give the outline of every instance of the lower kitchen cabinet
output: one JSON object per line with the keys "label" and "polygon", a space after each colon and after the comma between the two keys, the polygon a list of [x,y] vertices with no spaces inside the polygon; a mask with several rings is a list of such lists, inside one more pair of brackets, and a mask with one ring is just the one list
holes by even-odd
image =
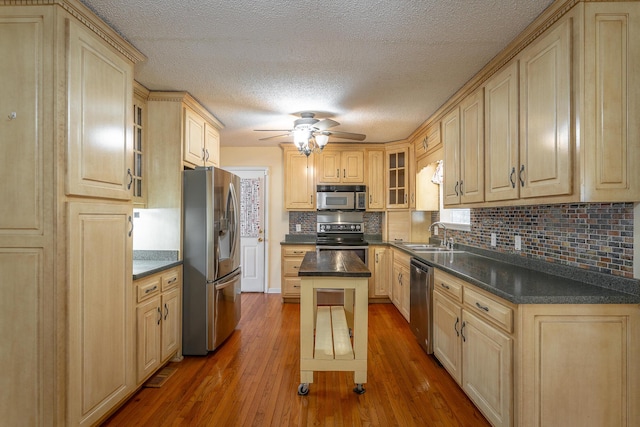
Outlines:
{"label": "lower kitchen cabinet", "polygon": [[372,273],[372,275],[369,281],[369,299],[372,300],[383,299],[387,302],[389,297],[390,269],[391,250],[384,246],[371,246],[369,249],[369,257],[368,255],[369,268]]}
{"label": "lower kitchen cabinet", "polygon": [[521,343],[516,359],[522,368],[517,375],[517,423],[520,427],[575,426],[640,426],[640,340],[640,309],[639,305],[605,304],[591,305],[564,305],[521,305],[519,311],[519,339]]}
{"label": "lower kitchen cabinet", "polygon": [[306,252],[315,250],[315,245],[283,245],[281,248],[281,276],[282,280],[281,287],[281,291],[283,302],[299,302],[300,296],[300,279],[298,276],[298,272]]}
{"label": "lower kitchen cabinet", "polygon": [[410,306],[410,256],[399,250],[392,250],[393,256],[391,300],[392,302],[405,318],[408,322],[410,319],[410,314],[409,310]]}
{"label": "lower kitchen cabinet", "polygon": [[136,308],[137,354],[137,384],[140,385],[173,356],[179,354],[181,339],[181,287],[182,267],[175,267],[164,271],[135,281],[138,304]]}
{"label": "lower kitchen cabinet", "polygon": [[513,323],[513,308],[506,302],[490,297],[473,286],[455,277],[436,269],[434,276],[433,312],[434,354],[492,425],[497,426],[513,426],[513,338],[511,334]]}

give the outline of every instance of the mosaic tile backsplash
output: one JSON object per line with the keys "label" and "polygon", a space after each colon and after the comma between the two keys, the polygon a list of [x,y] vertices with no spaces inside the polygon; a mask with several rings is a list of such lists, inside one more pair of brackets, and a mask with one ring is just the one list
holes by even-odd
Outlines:
{"label": "mosaic tile backsplash", "polygon": [[[316,212],[289,212],[289,234],[315,234],[317,217]],[[382,234],[382,219],[383,213],[379,212],[365,212],[363,217],[364,221],[364,234]],[[301,224],[301,232],[296,232],[295,228],[296,224]]]}
{"label": "mosaic tile backsplash", "polygon": [[[471,231],[448,230],[448,236],[454,237],[456,242],[485,249],[508,253],[603,273],[629,278],[633,278],[633,203],[614,203],[612,204],[572,204],[525,206],[471,209]],[[514,235],[520,235],[522,240],[521,251],[514,251]],[[496,247],[491,246],[491,233],[496,233],[497,241]],[[440,215],[435,211],[432,216],[433,221],[437,221]]]}

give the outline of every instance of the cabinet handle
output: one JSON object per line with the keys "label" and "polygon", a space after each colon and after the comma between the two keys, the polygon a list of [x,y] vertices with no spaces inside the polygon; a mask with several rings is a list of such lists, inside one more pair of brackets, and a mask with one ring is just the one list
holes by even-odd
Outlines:
{"label": "cabinet handle", "polygon": [[369,198],[369,204],[372,204],[372,196],[370,193]]}
{"label": "cabinet handle", "polygon": [[443,283],[441,283],[441,286],[446,289],[449,290],[450,288],[451,287]]}
{"label": "cabinet handle", "polygon": [[521,166],[519,173],[519,178],[521,186],[522,187],[524,187],[525,183],[523,175],[524,175],[525,167],[526,166],[522,165]]}
{"label": "cabinet handle", "polygon": [[337,171],[336,176],[337,174],[338,179],[340,175],[339,170],[340,169],[335,170]]}
{"label": "cabinet handle", "polygon": [[457,328],[458,325],[460,320],[458,316],[456,319],[456,321],[454,325],[454,329],[456,333],[456,336],[460,336],[460,333]]}
{"label": "cabinet handle", "polygon": [[515,179],[515,167],[512,167],[512,169],[509,177],[510,183],[511,181],[512,188],[515,188],[516,184]]}
{"label": "cabinet handle", "polygon": [[346,178],[346,169],[343,169],[343,178]]}
{"label": "cabinet handle", "polygon": [[375,255],[375,262],[378,263],[379,263],[379,255],[377,252]]}
{"label": "cabinet handle", "polygon": [[407,194],[405,194],[404,197],[404,202],[406,205],[407,201]]}
{"label": "cabinet handle", "polygon": [[128,232],[128,236],[131,238],[134,227],[131,216],[128,216],[128,220],[130,224],[131,228],[130,229]]}
{"label": "cabinet handle", "polygon": [[208,149],[205,149],[205,162],[209,160],[210,155]]}
{"label": "cabinet handle", "polygon": [[171,279],[168,282],[168,284],[171,284],[176,282],[177,281],[177,277],[175,277]]}
{"label": "cabinet handle", "polygon": [[299,266],[293,266],[294,269],[299,269]]}
{"label": "cabinet handle", "polygon": [[204,161],[205,159],[205,149],[203,146],[202,151],[201,157]]}
{"label": "cabinet handle", "polygon": [[463,182],[461,179],[460,184],[460,196],[464,195],[463,194]]}
{"label": "cabinet handle", "polygon": [[463,342],[466,342],[466,337],[464,335],[464,329],[466,325],[466,322],[463,321],[462,326],[460,331],[461,337],[462,335]]}
{"label": "cabinet handle", "polygon": [[147,289],[144,291],[146,295],[147,294],[150,293],[158,289],[158,287],[159,286],[155,285],[151,288]]}
{"label": "cabinet handle", "polygon": [[300,285],[295,285],[292,287],[296,288],[300,288]]}
{"label": "cabinet handle", "polygon": [[489,312],[489,307],[487,306],[482,306],[480,303],[476,302],[476,306],[480,309],[486,311],[484,312]]}
{"label": "cabinet handle", "polygon": [[157,307],[157,312],[158,316],[157,323],[159,326],[162,319],[162,315],[160,307]]}
{"label": "cabinet handle", "polygon": [[129,178],[129,181],[127,185],[127,189],[131,189],[131,188],[133,181],[133,176],[130,168],[128,169],[127,170],[127,174]]}
{"label": "cabinet handle", "polygon": [[295,251],[292,253],[297,254],[301,254],[304,252],[302,251]]}
{"label": "cabinet handle", "polygon": [[313,204],[313,195],[310,195],[310,203]]}
{"label": "cabinet handle", "polygon": [[167,305],[165,302],[164,307],[165,311],[164,320],[166,320],[168,316],[169,310]]}
{"label": "cabinet handle", "polygon": [[413,194],[412,193],[411,198],[412,203],[415,203],[415,194]]}
{"label": "cabinet handle", "polygon": [[458,191],[459,181],[456,181],[455,190],[454,188],[456,196],[460,196],[459,195]]}

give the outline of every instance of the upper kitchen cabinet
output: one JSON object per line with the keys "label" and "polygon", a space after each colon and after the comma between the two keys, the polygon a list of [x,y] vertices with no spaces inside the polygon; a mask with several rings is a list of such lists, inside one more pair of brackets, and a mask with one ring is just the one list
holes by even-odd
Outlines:
{"label": "upper kitchen cabinet", "polygon": [[519,77],[518,60],[514,61],[488,80],[485,85],[485,198],[487,202],[502,200],[518,199],[520,186],[518,172],[520,168],[519,157],[518,93],[519,87]]}
{"label": "upper kitchen cabinet", "polygon": [[0,406],[0,418],[5,425],[95,425],[135,390],[135,379],[129,366],[133,360],[132,253],[131,232],[133,169],[133,65],[145,57],[77,0],[0,2],[0,57],[11,59],[0,62],[0,110],[6,113],[0,125],[0,180],[0,195],[5,202],[0,209],[0,270],[7,285],[0,288],[0,334],[7,345],[0,354],[0,362],[7,372],[3,380],[3,389],[9,390]]}
{"label": "upper kitchen cabinet", "polygon": [[571,52],[572,20],[567,18],[556,24],[522,51],[519,57],[520,61],[520,165],[517,172],[521,198],[562,195],[571,194],[573,170],[571,136]]}
{"label": "upper kitchen cabinet", "polygon": [[415,148],[415,158],[418,159],[427,154],[431,153],[440,147],[442,142],[440,128],[440,123],[436,121],[436,123],[428,126],[424,132],[420,132],[413,141]]}
{"label": "upper kitchen cabinet", "polygon": [[101,43],[101,38],[90,29],[73,21],[68,22],[68,50],[67,63],[69,96],[74,102],[69,103],[68,149],[66,153],[67,183],[67,195],[73,195],[131,200],[131,187],[133,183],[133,162],[132,147],[131,110],[133,91],[133,71],[130,62],[108,45]]}
{"label": "upper kitchen cabinet", "polygon": [[135,205],[143,206],[146,204],[147,186],[147,181],[145,177],[146,171],[146,166],[145,162],[147,159],[146,154],[147,144],[146,140],[147,112],[147,100],[149,95],[149,91],[139,83],[134,81],[133,128],[133,157],[132,180],[131,190],[133,201]]}
{"label": "upper kitchen cabinet", "polygon": [[384,149],[367,149],[367,159],[366,166],[368,202],[367,209],[369,211],[381,211],[385,209],[385,184],[384,180],[385,174],[385,154]]}
{"label": "upper kitchen cabinet", "polygon": [[386,203],[387,209],[405,209],[409,208],[409,172],[410,152],[408,143],[394,143],[386,146],[386,180],[387,196]]}
{"label": "upper kitchen cabinet", "polygon": [[442,138],[444,146],[444,204],[449,206],[454,205],[480,202],[484,201],[484,103],[483,92],[481,88],[465,98],[451,111],[442,120]]}
{"label": "upper kitchen cabinet", "polygon": [[192,167],[201,166],[219,166],[219,131],[218,129],[222,127],[220,123],[208,113],[203,107],[191,105],[191,107],[185,106],[184,110],[184,146],[183,159],[185,163]]}
{"label": "upper kitchen cabinet", "polygon": [[316,184],[333,184],[337,183],[362,184],[365,182],[364,169],[364,150],[345,149],[341,150],[328,148],[319,153],[315,158],[316,176]]}
{"label": "upper kitchen cabinet", "polygon": [[315,198],[315,187],[314,164],[313,157],[302,154],[294,147],[290,145],[288,146],[283,146],[284,164],[284,191],[285,209],[299,211],[316,211]]}
{"label": "upper kitchen cabinet", "polygon": [[581,157],[582,167],[581,180],[584,186],[583,200],[595,202],[624,201],[640,201],[640,174],[637,169],[640,164],[640,51],[640,3],[636,2],[584,3],[584,90],[583,119],[578,121],[581,138]]}

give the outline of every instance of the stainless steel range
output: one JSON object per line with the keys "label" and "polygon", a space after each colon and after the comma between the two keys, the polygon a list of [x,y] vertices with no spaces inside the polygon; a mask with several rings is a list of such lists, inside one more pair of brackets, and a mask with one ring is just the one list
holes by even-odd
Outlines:
{"label": "stainless steel range", "polygon": [[[364,238],[364,227],[363,212],[349,211],[350,212],[333,211],[329,212],[317,212],[317,221],[316,251],[333,250],[347,250],[355,252],[358,257],[367,265],[368,259],[368,244]],[[344,294],[342,290],[326,290],[317,292],[317,298],[318,304],[342,304]]]}

